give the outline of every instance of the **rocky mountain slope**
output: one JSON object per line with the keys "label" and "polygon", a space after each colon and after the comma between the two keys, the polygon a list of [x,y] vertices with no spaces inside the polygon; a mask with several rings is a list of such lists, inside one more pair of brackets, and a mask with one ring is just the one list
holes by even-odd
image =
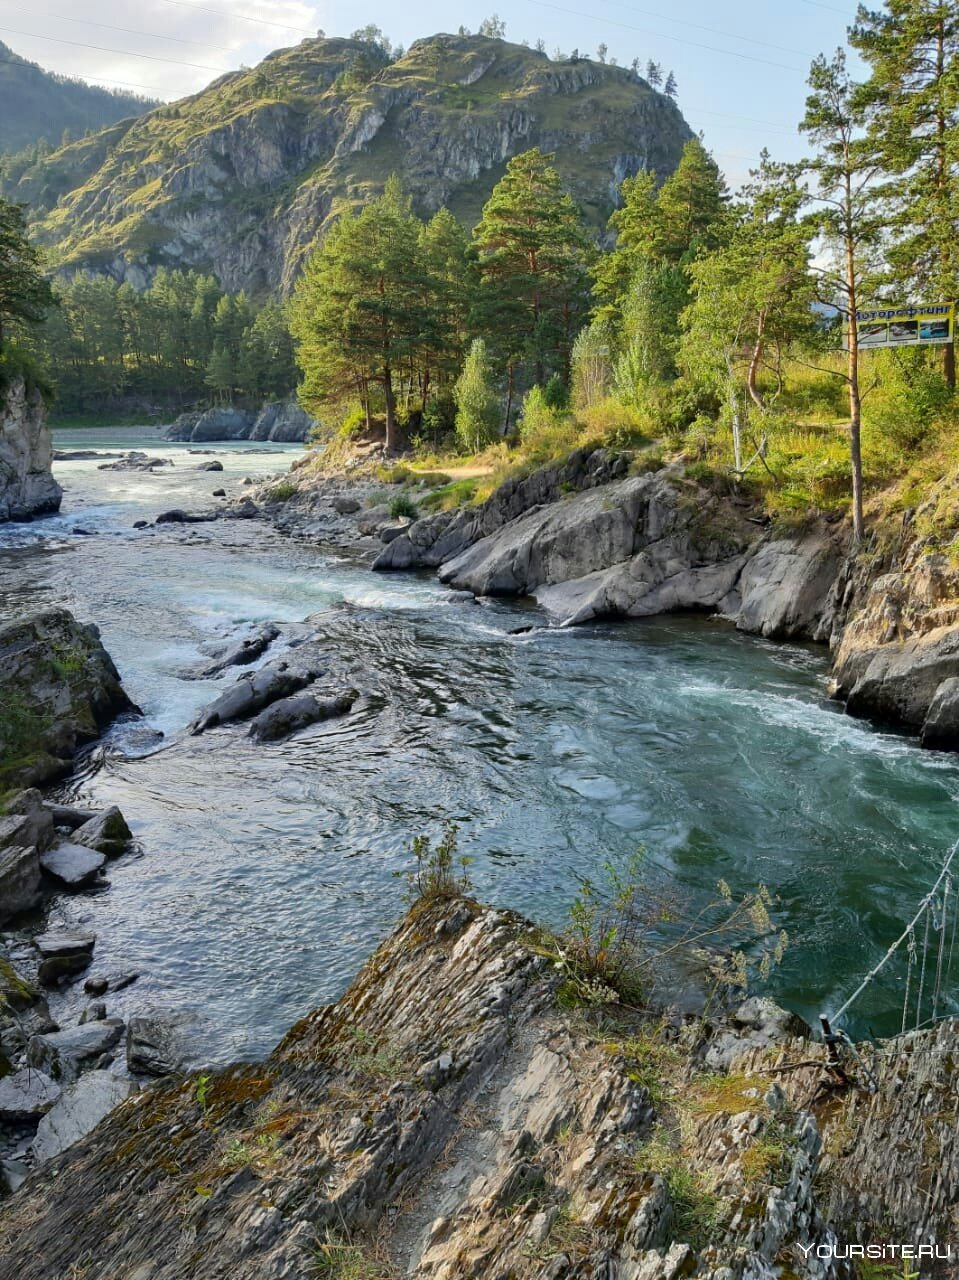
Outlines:
{"label": "rocky mountain slope", "polygon": [[556,166],[593,226],[599,231],[614,204],[621,180],[645,165],[664,177],[672,171],[691,132],[676,105],[626,69],[583,60],[556,64],[544,54],[496,39],[439,35],[419,42],[392,64],[377,46],[356,40],[314,39],[271,55],[256,68],[227,75],[196,95],[62,148],[6,184],[4,193],[34,210],[33,230],[66,270],[89,268],[142,285],[161,264],[212,270],[228,290],[289,290],[304,255],[336,211],[381,191],[391,172],[399,173],[422,214],[445,205],[472,224],[510,157],[535,145],[556,154]]}
{"label": "rocky mountain slope", "polygon": [[29,388],[23,378],[15,378],[6,388],[0,386],[0,523],[10,520],[30,520],[33,516],[55,512],[60,508],[62,491],[52,474],[52,446],[45,405],[38,390]]}
{"label": "rocky mountain slope", "polygon": [[19,56],[5,44],[0,41],[0,153],[12,153],[40,142],[56,147],[60,145],[66,129],[74,139],[89,130],[98,130],[118,120],[139,115],[156,106],[157,102],[132,93],[111,90],[45,71],[38,65]]}
{"label": "rocky mountain slope", "polygon": [[796,1020],[766,1001],[751,998],[718,1022],[653,1017],[619,1006],[565,1013],[555,998],[561,979],[529,922],[461,898],[418,903],[337,1003],[317,1010],[296,1024],[268,1059],[135,1092],[89,1135],[36,1170],[14,1195],[0,1221],[0,1280],[43,1280],[68,1273],[89,1280],[248,1280],[359,1276],[372,1280],[573,1280],[601,1275],[627,1280],[690,1277],[827,1280],[847,1272],[828,1255],[831,1245],[896,1240],[920,1246],[948,1238],[956,1179],[956,1022],[879,1046],[873,1055],[879,1088],[872,1094],[831,1070]]}

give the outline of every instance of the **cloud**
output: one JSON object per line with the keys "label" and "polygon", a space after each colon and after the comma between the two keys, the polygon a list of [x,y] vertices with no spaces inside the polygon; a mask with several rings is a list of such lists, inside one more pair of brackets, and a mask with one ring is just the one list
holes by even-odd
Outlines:
{"label": "cloud", "polygon": [[199,0],[142,0],[134,7],[126,0],[87,0],[80,20],[73,0],[40,0],[41,9],[22,0],[0,0],[0,39],[19,54],[50,70],[110,85],[119,82],[152,96],[171,100],[199,90],[222,73],[256,63],[274,49],[296,43],[328,23],[328,5],[297,0]]}

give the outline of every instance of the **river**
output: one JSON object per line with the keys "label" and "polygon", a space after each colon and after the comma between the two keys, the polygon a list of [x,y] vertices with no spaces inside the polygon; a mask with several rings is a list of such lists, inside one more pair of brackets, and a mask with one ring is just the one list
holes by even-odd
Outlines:
{"label": "river", "polygon": [[[54,916],[97,931],[97,970],[138,969],[140,981],[112,998],[111,1011],[127,1015],[147,1008],[191,1011],[198,1061],[260,1056],[304,1012],[335,997],[402,910],[409,840],[455,818],[479,897],[561,924],[581,876],[598,876],[605,860],[622,863],[642,844],[649,867],[691,905],[705,900],[721,877],[740,893],[763,881],[779,899],[775,918],[791,936],[783,963],[770,980],[771,995],[810,1019],[838,1004],[885,949],[934,878],[956,830],[959,761],[845,716],[826,696],[827,657],[822,649],[746,638],[716,619],[688,617],[509,634],[542,618],[521,604],[499,601],[453,608],[432,576],[374,576],[357,559],[286,540],[257,520],[133,530],[169,506],[209,507],[215,487],[242,493],[242,481],[286,470],[298,446],[208,445],[202,458],[146,429],[56,432],[57,448],[143,449],[175,463],[151,473],[100,471],[96,459],[55,465],[65,493],[61,516],[0,530],[0,615],[61,603],[98,626],[148,727],[165,735],[159,747],[138,723],[119,724],[65,791],[90,804],[119,803],[143,851],[111,864],[109,892],[55,901]],[[240,637],[261,620],[292,623],[319,612],[331,646],[359,666],[362,697],[353,714],[274,745],[254,745],[234,727],[191,738],[185,726],[224,684],[195,678],[210,642]],[[901,972],[866,993],[854,1030],[898,1030]],[[222,474],[195,469],[214,456],[224,464]]]}

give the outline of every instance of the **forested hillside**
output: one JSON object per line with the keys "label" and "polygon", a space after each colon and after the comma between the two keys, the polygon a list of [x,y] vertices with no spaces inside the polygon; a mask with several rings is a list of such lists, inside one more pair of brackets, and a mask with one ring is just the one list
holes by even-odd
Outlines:
{"label": "forested hillside", "polygon": [[50,150],[123,118],[138,116],[158,105],[156,101],[130,92],[105,88],[49,72],[19,56],[0,41],[0,153],[26,153],[15,160],[15,168],[39,161]]}
{"label": "forested hillside", "polygon": [[160,266],[211,272],[226,290],[260,294],[290,290],[304,258],[337,213],[381,194],[390,175],[397,172],[423,215],[447,205],[468,227],[474,223],[509,158],[536,145],[555,155],[555,166],[595,232],[603,228],[623,179],[647,167],[664,177],[672,172],[691,133],[670,93],[656,91],[634,70],[574,57],[555,63],[543,52],[484,36],[436,36],[417,42],[398,58],[376,39],[360,33],[349,39],[314,39],[268,56],[258,67],[224,76],[201,93],[80,141],[10,172],[3,194],[30,207],[33,233],[48,249],[56,266],[71,271],[84,267],[142,287]]}

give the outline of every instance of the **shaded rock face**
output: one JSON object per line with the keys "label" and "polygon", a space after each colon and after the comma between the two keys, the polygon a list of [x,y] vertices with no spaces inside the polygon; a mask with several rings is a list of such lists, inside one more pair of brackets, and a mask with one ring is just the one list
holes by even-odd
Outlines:
{"label": "shaded rock face", "polygon": [[19,783],[30,786],[67,773],[79,745],[92,740],[119,714],[136,710],[121,685],[119,675],[94,626],[81,624],[65,609],[53,609],[0,628],[0,788],[5,789]]}
{"label": "shaded rock face", "polygon": [[[216,406],[201,413],[189,412],[181,415],[165,432],[165,438],[174,441],[199,443],[222,440],[244,440],[289,443],[305,442],[316,426],[316,421],[295,402],[283,401],[269,404],[257,413],[250,410]],[[223,468],[218,464],[205,464],[209,467]]]}
{"label": "shaded rock face", "polygon": [[52,450],[50,433],[46,423],[46,412],[40,393],[36,390],[29,392],[23,379],[16,379],[5,391],[0,388],[0,522],[15,520],[29,520],[35,516],[59,511],[62,491],[52,474]]}
{"label": "shaded rock face", "polygon": [[800,538],[772,540],[737,507],[685,479],[676,467],[640,476],[624,476],[626,460],[599,449],[574,453],[564,464],[506,484],[478,508],[437,515],[417,522],[394,538],[373,563],[377,571],[437,565],[442,582],[477,595],[532,595],[556,619],[566,626],[601,617],[643,617],[689,608],[722,612],[744,630],[776,638],[828,639],[836,620],[834,585],[842,563],[842,546],[822,529]]}
{"label": "shaded rock face", "polygon": [[[529,925],[515,917],[454,898],[415,907],[339,1001],[302,1019],[267,1060],[209,1074],[200,1100],[194,1078],[157,1085],[127,1100],[48,1168],[31,1176],[7,1206],[4,1227],[18,1249],[0,1254],[0,1280],[47,1280],[83,1263],[85,1280],[183,1280],[185,1257],[193,1280],[307,1280],[330,1257],[374,1275],[373,1259],[406,1280],[562,1280],[604,1275],[622,1280],[773,1279],[785,1270],[803,1280],[834,1280],[838,1267],[798,1248],[841,1240],[947,1240],[957,1175],[952,1071],[959,1035],[955,1022],[880,1048],[879,1091],[871,1096],[854,1091],[815,1102],[824,1079],[822,1046],[794,1034],[798,1026],[765,1002],[746,1003],[738,1012],[738,1049],[724,1077],[702,1070],[691,1042],[667,1047],[637,1072],[628,1035],[649,1035],[649,1026],[563,1014],[554,1001],[558,975],[532,943]],[[655,1126],[670,1122],[659,1065],[669,1059],[681,1075],[668,1087],[703,1100],[683,1125],[681,1179],[656,1173]],[[691,1215],[682,1188],[692,1184],[709,1198],[709,1214]]]}

